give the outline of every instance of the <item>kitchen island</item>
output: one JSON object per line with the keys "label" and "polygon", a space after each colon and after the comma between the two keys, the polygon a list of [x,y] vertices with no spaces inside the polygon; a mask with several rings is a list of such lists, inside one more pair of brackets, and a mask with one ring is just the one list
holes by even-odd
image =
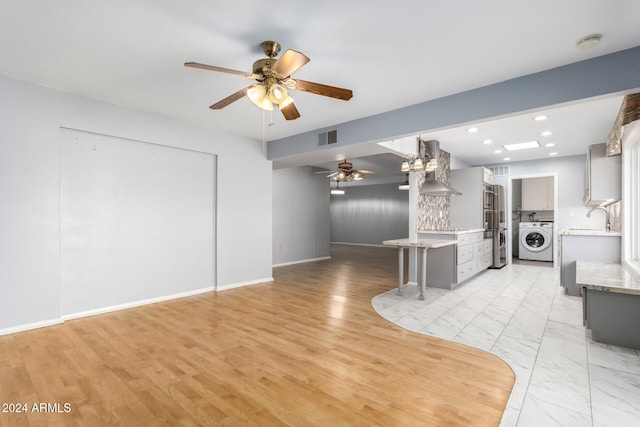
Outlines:
{"label": "kitchen island", "polygon": [[456,240],[456,251],[450,256],[446,257],[442,253],[440,258],[433,257],[429,266],[430,274],[435,274],[439,278],[436,282],[442,283],[441,288],[452,289],[466,280],[487,269],[493,262],[493,239],[484,237],[484,229],[457,229],[453,230],[418,230],[418,238]]}
{"label": "kitchen island", "polygon": [[593,341],[633,348],[640,349],[640,279],[625,269],[623,264],[594,262],[576,261],[576,280],[582,289],[584,323],[586,328],[591,330]]}
{"label": "kitchen island", "polygon": [[420,291],[418,299],[424,300],[424,293],[427,281],[427,250],[439,248],[450,247],[457,244],[457,240],[435,239],[411,239],[407,238],[403,239],[388,240],[383,242],[383,245],[398,247],[398,288],[397,292],[400,296],[402,292],[404,263],[404,248],[421,248],[420,279],[419,287]]}
{"label": "kitchen island", "polygon": [[610,263],[620,263],[621,259],[621,232],[607,231],[603,229],[564,229],[559,232],[560,250],[560,264],[561,270],[560,285],[565,288],[565,293],[572,296],[580,296],[580,286],[577,285],[576,276],[576,261],[588,261]]}

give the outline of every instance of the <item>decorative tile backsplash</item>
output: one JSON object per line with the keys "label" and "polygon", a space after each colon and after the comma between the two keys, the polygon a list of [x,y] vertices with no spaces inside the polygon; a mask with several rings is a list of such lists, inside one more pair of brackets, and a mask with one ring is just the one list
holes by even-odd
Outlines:
{"label": "decorative tile backsplash", "polygon": [[[418,215],[417,222],[417,230],[450,230],[450,200],[449,196],[435,196],[419,194],[417,210]],[[436,170],[436,178],[441,182],[448,185],[450,182],[450,155],[447,151],[440,150],[438,167]],[[418,154],[424,164],[426,164],[425,147],[425,142],[419,139],[418,146]],[[420,190],[425,180],[425,173],[422,172],[417,175],[417,185]]]}
{"label": "decorative tile backsplash", "polygon": [[608,206],[610,221],[610,227],[611,231],[621,232],[622,214],[622,200]]}

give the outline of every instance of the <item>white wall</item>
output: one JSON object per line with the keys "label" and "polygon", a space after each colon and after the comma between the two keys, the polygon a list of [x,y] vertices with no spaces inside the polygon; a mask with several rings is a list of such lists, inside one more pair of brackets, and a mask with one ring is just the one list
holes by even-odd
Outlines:
{"label": "white wall", "polygon": [[320,169],[309,167],[298,167],[273,170],[273,265],[280,265],[313,260],[320,258],[328,258],[330,254],[329,235],[330,231],[329,220],[329,180],[323,175],[314,173]]}
{"label": "white wall", "polygon": [[[217,155],[217,241],[216,280],[219,289],[271,279],[271,217],[271,162],[266,160],[262,148],[262,143],[211,129],[189,124],[153,114],[136,111],[11,79],[0,77],[0,219],[0,333],[57,322],[60,318],[60,187],[59,150],[63,127],[118,137],[200,151]],[[242,163],[245,172],[238,174],[237,163]]]}

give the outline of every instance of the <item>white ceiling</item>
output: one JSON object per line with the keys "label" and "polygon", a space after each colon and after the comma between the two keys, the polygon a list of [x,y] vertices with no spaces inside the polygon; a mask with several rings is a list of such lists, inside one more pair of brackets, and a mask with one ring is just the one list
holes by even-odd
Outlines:
{"label": "white ceiling", "polygon": [[[136,109],[154,112],[260,140],[276,139],[383,112],[640,45],[638,22],[640,3],[636,0],[541,0],[534,2],[499,0],[442,2],[373,0],[365,2],[326,0],[320,2],[247,0],[235,2],[196,0],[185,2],[166,0],[111,0],[107,2],[88,2],[84,0],[0,0],[0,75],[25,80]],[[273,113],[274,126],[263,125],[271,119],[244,98],[217,112],[207,107],[252,82],[239,76],[184,68],[183,62],[194,61],[250,72],[252,63],[263,56],[259,44],[265,40],[276,40],[286,49],[300,50],[312,59],[293,77],[353,89],[354,99],[345,102],[297,91],[292,94],[302,118],[286,122],[277,111]],[[440,139],[442,148],[473,165],[501,161],[490,150],[504,141],[536,139],[539,126],[528,117],[478,124],[480,132],[471,136],[462,129],[427,131],[421,137]],[[585,152],[579,144],[607,134],[620,104],[618,99],[606,99],[550,111],[547,124],[560,156]],[[382,152],[371,144],[325,154],[331,158],[298,157],[297,164],[322,165],[341,156],[356,158]],[[602,44],[591,50],[577,50],[576,41],[595,32],[604,34]],[[493,146],[482,146],[481,139],[493,138]],[[541,148],[535,155],[546,156],[549,150]]]}

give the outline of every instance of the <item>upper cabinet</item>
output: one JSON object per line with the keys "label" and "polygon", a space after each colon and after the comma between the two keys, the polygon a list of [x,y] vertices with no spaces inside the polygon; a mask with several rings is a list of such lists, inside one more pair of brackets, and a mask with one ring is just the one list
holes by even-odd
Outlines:
{"label": "upper cabinet", "polygon": [[554,181],[553,177],[540,177],[536,178],[527,178],[522,180],[522,210],[527,211],[534,211],[538,210],[543,211],[550,211],[554,210]]}
{"label": "upper cabinet", "polygon": [[618,155],[606,157],[606,152],[605,143],[591,145],[588,150],[585,169],[585,188],[583,198],[585,206],[595,206],[621,200],[621,156]]}

